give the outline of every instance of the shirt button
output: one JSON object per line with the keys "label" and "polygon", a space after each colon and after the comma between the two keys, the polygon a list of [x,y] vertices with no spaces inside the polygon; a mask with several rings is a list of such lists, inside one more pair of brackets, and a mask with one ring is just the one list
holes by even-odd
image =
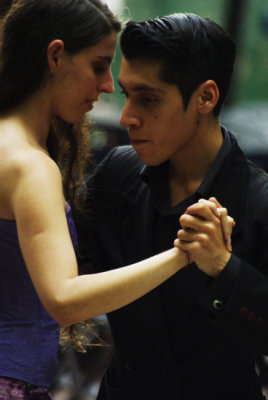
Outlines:
{"label": "shirt button", "polygon": [[248,315],[248,309],[245,307],[241,307],[240,311],[240,315],[244,317]]}
{"label": "shirt button", "polygon": [[255,313],[251,312],[250,311],[248,315],[248,319],[250,322],[254,322],[256,318],[256,317]]}
{"label": "shirt button", "polygon": [[213,302],[213,308],[218,311],[221,311],[223,308],[223,302],[217,299],[216,298]]}
{"label": "shirt button", "polygon": [[134,363],[133,363],[129,361],[128,360],[125,364],[125,368],[128,370],[133,370],[135,366]]}
{"label": "shirt button", "polygon": [[257,318],[256,323],[256,324],[258,328],[262,328],[264,324],[264,320],[261,318]]}

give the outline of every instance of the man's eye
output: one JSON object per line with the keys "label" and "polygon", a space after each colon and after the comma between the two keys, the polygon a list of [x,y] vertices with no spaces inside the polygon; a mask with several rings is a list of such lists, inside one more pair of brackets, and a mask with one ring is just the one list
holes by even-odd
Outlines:
{"label": "man's eye", "polygon": [[94,72],[98,74],[103,73],[106,71],[105,67],[99,66],[95,66],[94,68]]}
{"label": "man's eye", "polygon": [[149,103],[147,104],[153,103],[157,101],[157,98],[148,96],[144,96],[140,98],[140,102],[143,103]]}

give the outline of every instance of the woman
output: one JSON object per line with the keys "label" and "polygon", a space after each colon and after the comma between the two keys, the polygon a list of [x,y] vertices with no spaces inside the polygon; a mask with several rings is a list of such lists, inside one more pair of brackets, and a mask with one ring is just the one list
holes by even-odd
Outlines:
{"label": "woman", "polygon": [[0,307],[0,399],[49,399],[48,389],[52,380],[57,356],[59,325],[66,326],[121,307],[150,291],[184,266],[187,262],[186,253],[176,248],[140,263],[102,274],[78,276],[75,252],[76,235],[71,216],[69,203],[74,204],[77,197],[77,182],[87,161],[88,138],[84,114],[92,109],[101,92],[113,93],[113,81],[110,70],[120,25],[118,20],[100,0],[15,0],[1,23],[0,110],[0,266],[1,274]]}

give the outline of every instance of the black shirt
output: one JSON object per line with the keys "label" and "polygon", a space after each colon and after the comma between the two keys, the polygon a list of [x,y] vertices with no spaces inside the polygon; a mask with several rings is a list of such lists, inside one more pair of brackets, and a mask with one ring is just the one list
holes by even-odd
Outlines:
{"label": "black shirt", "polygon": [[[149,185],[151,192],[151,197],[155,214],[154,219],[154,226],[153,230],[154,244],[153,243],[155,254],[164,251],[173,246],[170,240],[170,232],[174,232],[174,239],[176,238],[177,232],[180,228],[179,221],[180,217],[191,204],[195,203],[201,198],[211,197],[211,187],[219,172],[226,157],[230,154],[232,146],[230,138],[225,128],[222,126],[223,142],[218,154],[204,179],[195,193],[182,201],[174,207],[170,208],[170,195],[168,175],[168,162],[156,167],[144,167],[140,177]],[[166,317],[167,326],[174,343],[174,351],[179,348],[178,353],[182,354],[182,347],[178,340],[183,333],[184,336],[188,326],[181,326],[180,320],[187,321],[187,315],[193,307],[197,308],[195,300],[198,296],[214,280],[201,271],[193,263],[191,267],[177,273],[173,278],[168,280],[157,289],[162,299],[163,313]],[[183,287],[193,287],[188,297],[183,291]],[[186,345],[184,353],[188,354],[189,350]],[[188,335],[194,334],[190,331]],[[177,318],[179,314],[182,318]],[[224,272],[228,273],[228,269]]]}

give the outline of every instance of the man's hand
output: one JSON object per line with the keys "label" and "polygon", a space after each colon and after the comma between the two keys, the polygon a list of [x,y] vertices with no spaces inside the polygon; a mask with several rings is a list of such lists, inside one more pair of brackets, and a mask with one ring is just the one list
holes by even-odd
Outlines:
{"label": "man's hand", "polygon": [[224,268],[229,260],[231,248],[231,241],[230,239],[232,230],[235,224],[233,218],[229,217],[226,209],[221,206],[215,198],[210,198],[209,200],[201,199],[198,202],[187,208],[186,212],[181,216],[180,221],[182,228],[177,235],[178,237],[173,244],[177,247],[188,252],[190,262],[194,261],[201,270],[212,277],[216,278]]}

